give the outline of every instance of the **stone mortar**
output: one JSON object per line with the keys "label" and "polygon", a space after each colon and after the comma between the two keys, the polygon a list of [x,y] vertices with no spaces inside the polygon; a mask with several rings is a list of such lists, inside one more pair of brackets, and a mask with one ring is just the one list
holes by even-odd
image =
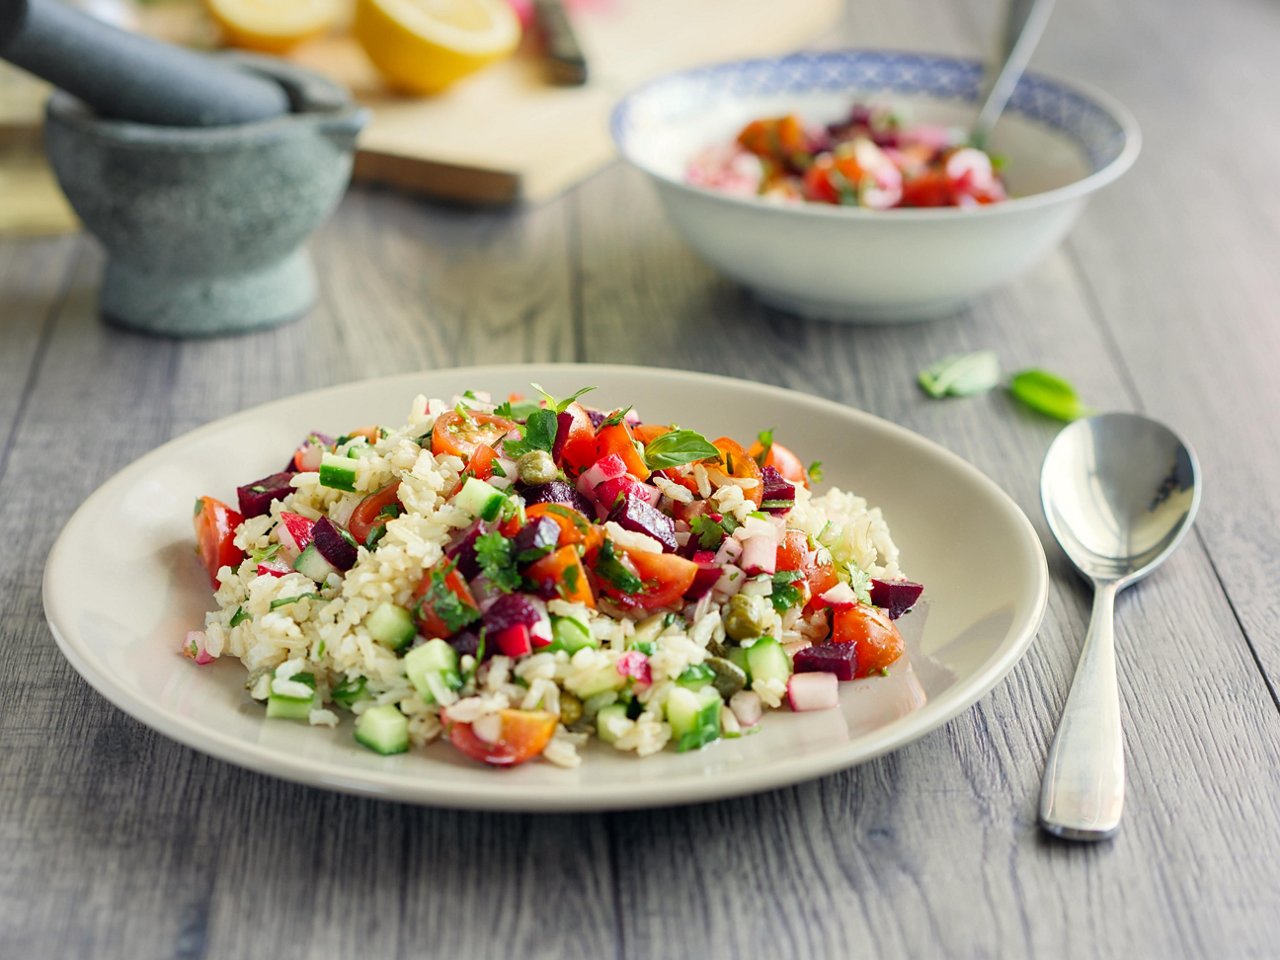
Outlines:
{"label": "stone mortar", "polygon": [[274,326],[300,317],[315,300],[315,274],[304,242],[335,208],[349,180],[356,137],[368,118],[343,89],[316,74],[267,58],[234,55],[233,62],[278,81],[289,95],[294,112],[282,117],[244,125],[196,128],[162,127],[99,118],[81,101],[61,91],[52,95],[46,110],[46,147],[59,182],[86,227],[105,247],[108,258],[100,297],[101,313],[109,322],[152,333],[179,336],[217,335]]}

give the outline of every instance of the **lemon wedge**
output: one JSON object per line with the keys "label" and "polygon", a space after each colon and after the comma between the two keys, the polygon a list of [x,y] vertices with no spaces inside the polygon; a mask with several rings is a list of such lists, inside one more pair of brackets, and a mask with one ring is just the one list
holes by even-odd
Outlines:
{"label": "lemon wedge", "polygon": [[430,94],[440,91],[459,79],[514,51],[521,34],[519,21],[506,0],[357,0],[353,33],[379,71],[393,85],[411,93]]}
{"label": "lemon wedge", "polygon": [[226,42],[235,47],[274,53],[284,52],[304,41],[326,33],[341,19],[344,13],[344,0],[206,0],[207,9],[223,31]]}

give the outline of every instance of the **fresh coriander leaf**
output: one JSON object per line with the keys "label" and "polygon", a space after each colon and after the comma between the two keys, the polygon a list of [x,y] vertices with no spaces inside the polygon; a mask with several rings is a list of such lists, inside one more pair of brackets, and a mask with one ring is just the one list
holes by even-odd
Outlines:
{"label": "fresh coriander leaf", "polygon": [[324,598],[318,593],[310,593],[294,596],[281,598],[271,601],[269,609],[273,611],[279,608],[305,599],[312,600],[321,600]]}
{"label": "fresh coriander leaf", "polygon": [[499,460],[495,459],[491,461],[490,468],[493,475],[504,478],[509,476]]}
{"label": "fresh coriander leaf", "polygon": [[643,589],[643,581],[622,563],[616,552],[613,542],[606,538],[598,551],[596,565],[596,572],[601,578],[624,594],[633,595],[640,593]]}
{"label": "fresh coriander leaf", "polygon": [[477,562],[486,578],[504,593],[509,593],[520,587],[522,581],[513,556],[513,543],[496,530],[478,536],[475,542]]}
{"label": "fresh coriander leaf", "polygon": [[692,430],[679,429],[667,432],[655,438],[645,447],[644,458],[647,466],[652,470],[660,470],[718,456],[721,452],[704,437]]}
{"label": "fresh coriander leaf", "polygon": [[918,376],[919,385],[932,397],[941,398],[948,396],[971,396],[987,392],[996,386],[1000,377],[999,362],[994,350],[984,350],[971,353],[948,356],[921,371]]}
{"label": "fresh coriander leaf", "polygon": [[551,453],[553,449],[558,427],[557,413],[548,409],[539,408],[530,414],[527,420],[523,438],[519,440],[508,440],[502,445],[506,457],[517,459],[527,453],[539,450]]}
{"label": "fresh coriander leaf", "polygon": [[451,634],[457,632],[480,616],[479,610],[463,602],[461,598],[449,589],[439,594],[432,603],[432,609],[444,624],[446,628]]}
{"label": "fresh coriander leaf", "polygon": [[862,604],[871,605],[870,589],[871,585],[871,575],[852,563],[847,563],[845,567],[848,575],[848,582],[853,591],[858,602]]}
{"label": "fresh coriander leaf", "polygon": [[1063,421],[1072,421],[1088,414],[1089,410],[1082,404],[1073,386],[1062,378],[1041,369],[1030,369],[1019,372],[1012,377],[1008,389],[1015,398],[1032,410]]}
{"label": "fresh coriander leaf", "polygon": [[569,397],[559,401],[536,383],[530,383],[534,388],[545,400],[548,407],[558,413],[564,412],[570,405],[584,395],[597,388],[593,386],[582,388]]}
{"label": "fresh coriander leaf", "polygon": [[235,627],[244,622],[252,619],[251,615],[246,612],[243,607],[238,607],[231,619],[229,623],[230,627]]}
{"label": "fresh coriander leaf", "polygon": [[693,517],[690,523],[691,533],[699,538],[698,544],[701,549],[708,550],[715,550],[719,548],[725,538],[725,532],[722,526],[707,516],[703,515]]}
{"label": "fresh coriander leaf", "polygon": [[803,599],[803,592],[792,583],[779,584],[775,582],[770,599],[775,611],[781,614],[800,603]]}
{"label": "fresh coriander leaf", "polygon": [[532,413],[541,408],[538,402],[523,400],[505,401],[498,405],[494,411],[495,415],[522,422]]}
{"label": "fresh coriander leaf", "polygon": [[462,396],[467,399],[473,400],[477,400],[479,399],[473,389],[468,389],[463,392]]}
{"label": "fresh coriander leaf", "polygon": [[354,703],[363,698],[367,682],[365,677],[359,676],[353,679],[344,679],[342,683],[332,689],[330,698],[336,703],[349,709]]}
{"label": "fresh coriander leaf", "polygon": [[627,414],[633,409],[630,405],[624,408],[620,408],[610,413],[601,423],[600,429],[610,426],[615,426],[624,422]]}
{"label": "fresh coriander leaf", "polygon": [[809,466],[807,472],[809,477],[812,482],[822,482],[824,475],[822,461],[813,461]]}
{"label": "fresh coriander leaf", "polygon": [[652,641],[641,641],[632,645],[631,649],[635,650],[642,653],[646,656],[652,656],[657,648]]}

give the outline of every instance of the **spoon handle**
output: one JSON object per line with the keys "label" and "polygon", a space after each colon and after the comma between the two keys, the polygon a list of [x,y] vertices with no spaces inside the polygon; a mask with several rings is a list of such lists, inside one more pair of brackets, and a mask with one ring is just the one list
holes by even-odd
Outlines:
{"label": "spoon handle", "polygon": [[988,66],[987,75],[984,79],[984,102],[971,131],[971,137],[976,145],[985,147],[985,142],[1017,85],[1045,28],[1054,5],[1054,0],[1009,0],[1005,21],[996,57]]}
{"label": "spoon handle", "polygon": [[1119,829],[1124,797],[1124,763],[1115,661],[1113,620],[1117,583],[1096,583],[1090,625],[1060,723],[1049,754],[1040,800],[1040,821],[1043,828],[1056,836],[1075,840],[1098,840],[1110,837]]}

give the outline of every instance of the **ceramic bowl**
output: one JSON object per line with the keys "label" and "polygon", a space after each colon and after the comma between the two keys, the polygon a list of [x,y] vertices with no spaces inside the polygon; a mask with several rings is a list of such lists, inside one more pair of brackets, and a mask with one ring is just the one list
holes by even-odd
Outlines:
{"label": "ceramic bowl", "polygon": [[845,118],[854,101],[890,105],[913,121],[965,128],[975,116],[983,68],[978,61],[929,54],[848,50],[732,62],[671,74],[632,91],[616,106],[611,131],[623,157],[650,177],[675,228],[702,257],[773,305],[808,317],[871,322],[914,321],[953,312],[968,300],[1024,272],[1056,247],[1080,214],[1091,195],[1130,168],[1140,148],[1140,133],[1130,112],[1104,94],[1033,73],[1023,76],[989,141],[989,150],[1006,158],[1004,177],[1012,200],[974,209],[951,208],[875,210],[802,203],[781,203],[719,193],[684,182],[688,161],[706,146],[730,141],[748,120],[796,111],[808,122],[825,123]]}

